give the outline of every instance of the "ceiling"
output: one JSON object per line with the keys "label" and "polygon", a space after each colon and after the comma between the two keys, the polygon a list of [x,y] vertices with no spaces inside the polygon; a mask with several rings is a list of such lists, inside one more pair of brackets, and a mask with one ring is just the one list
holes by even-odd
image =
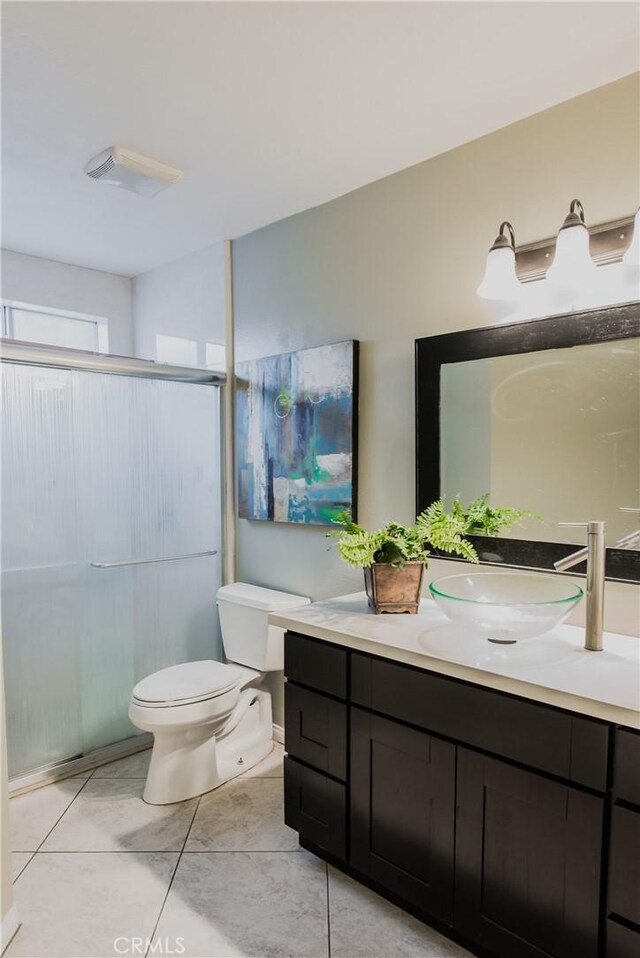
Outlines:
{"label": "ceiling", "polygon": [[[6,248],[131,276],[224,238],[236,237],[273,221],[318,204],[638,69],[638,7],[636,3],[366,2],[4,2],[2,52],[3,244]],[[184,180],[151,200],[89,180],[81,170],[90,157],[112,144],[127,146],[185,170]]]}

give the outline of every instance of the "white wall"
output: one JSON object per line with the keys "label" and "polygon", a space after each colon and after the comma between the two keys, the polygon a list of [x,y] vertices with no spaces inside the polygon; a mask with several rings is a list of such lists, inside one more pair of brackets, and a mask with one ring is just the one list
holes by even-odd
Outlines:
{"label": "white wall", "polygon": [[[595,224],[634,213],[640,202],[640,116],[637,74],[538,114],[333,201],[274,224],[233,242],[234,308],[237,361],[353,338],[361,340],[360,367],[359,522],[374,528],[389,520],[411,521],[414,514],[414,339],[418,337],[490,324],[498,317],[476,294],[487,251],[502,219],[513,221],[519,244],[544,238],[558,231],[573,196],[583,200],[589,222]],[[362,588],[362,574],[342,564],[320,528],[238,520],[238,578],[319,599]],[[638,632],[638,587],[609,583],[605,624],[611,630]],[[428,572],[430,579],[451,569],[451,563],[433,561]],[[282,713],[276,696],[276,722]]]}
{"label": "white wall", "polygon": [[109,352],[121,355],[133,355],[132,282],[128,277],[75,266],[8,250],[1,250],[2,298],[34,305],[100,316],[107,320],[109,333]]}
{"label": "white wall", "polygon": [[156,336],[160,334],[188,339],[196,342],[197,366],[206,366],[206,342],[224,343],[226,338],[225,326],[226,306],[225,265],[224,244],[220,243],[177,259],[133,278],[133,304],[136,356],[156,360]]}

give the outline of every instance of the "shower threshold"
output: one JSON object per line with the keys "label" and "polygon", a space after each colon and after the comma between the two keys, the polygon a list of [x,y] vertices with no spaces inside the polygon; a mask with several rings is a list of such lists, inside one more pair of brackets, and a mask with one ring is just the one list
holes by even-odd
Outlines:
{"label": "shower threshold", "polygon": [[59,762],[43,766],[13,778],[9,780],[9,793],[10,797],[29,791],[78,774],[147,749],[153,744],[153,737],[151,733],[143,733],[91,751],[83,755],[78,756]]}

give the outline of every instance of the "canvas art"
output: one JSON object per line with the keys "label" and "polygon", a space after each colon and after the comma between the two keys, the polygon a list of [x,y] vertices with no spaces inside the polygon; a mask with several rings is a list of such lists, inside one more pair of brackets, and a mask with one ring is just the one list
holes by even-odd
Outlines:
{"label": "canvas art", "polygon": [[349,341],[269,357],[237,364],[236,423],[239,516],[243,518],[314,524],[331,524],[346,508],[355,516],[355,476],[358,342]]}

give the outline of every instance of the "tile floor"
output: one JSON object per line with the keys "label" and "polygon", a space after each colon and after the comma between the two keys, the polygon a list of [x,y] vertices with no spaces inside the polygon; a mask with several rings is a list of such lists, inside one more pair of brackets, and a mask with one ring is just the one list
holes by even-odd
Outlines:
{"label": "tile floor", "polygon": [[146,805],[140,798],[150,752],[125,758],[88,773],[11,799],[15,892],[22,926],[6,952],[7,958],[104,958],[181,955],[187,958],[230,958],[234,956],[308,958],[459,958],[469,953],[300,848],[295,833],[282,824],[282,746],[276,745],[270,757],[241,777],[200,798],[167,807]]}

